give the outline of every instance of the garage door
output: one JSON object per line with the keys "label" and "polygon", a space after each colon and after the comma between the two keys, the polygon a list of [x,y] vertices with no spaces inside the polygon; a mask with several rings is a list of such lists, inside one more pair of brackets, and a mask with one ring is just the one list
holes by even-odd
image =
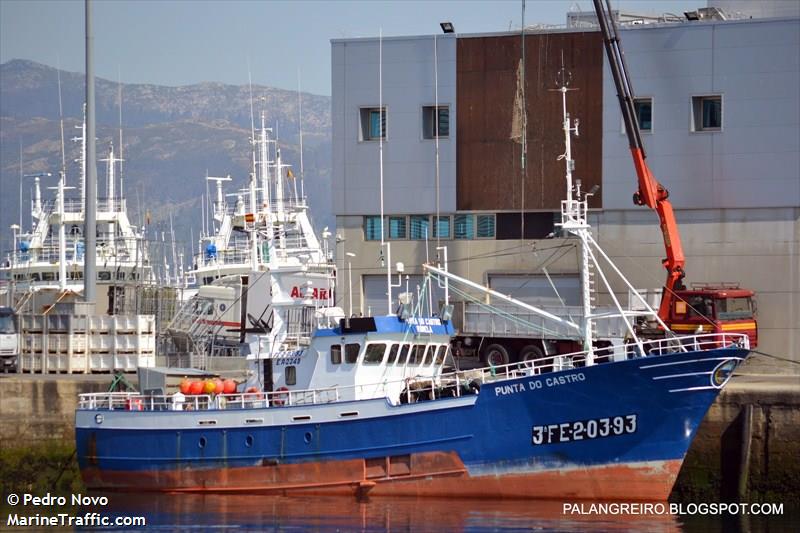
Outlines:
{"label": "garage door", "polygon": [[[385,315],[387,306],[386,301],[386,275],[363,275],[364,301],[364,314]],[[417,286],[422,288],[424,281],[424,276],[418,275],[410,275],[407,284],[405,276],[403,278],[403,287],[393,287],[392,292],[393,312],[397,309],[399,294],[408,291],[414,295],[416,305]],[[444,298],[444,290],[436,286],[435,280],[433,280],[433,306],[434,312],[438,314],[439,308],[438,302]],[[397,275],[393,275],[393,283],[397,283]],[[424,309],[427,314],[428,311],[427,302]]]}
{"label": "garage door", "polygon": [[[503,294],[508,295],[527,303],[534,305],[562,305],[546,276],[542,275],[493,275],[489,274],[489,284],[491,288]],[[581,300],[580,291],[580,279],[578,275],[551,275],[550,279],[566,305],[575,306],[580,305]]]}

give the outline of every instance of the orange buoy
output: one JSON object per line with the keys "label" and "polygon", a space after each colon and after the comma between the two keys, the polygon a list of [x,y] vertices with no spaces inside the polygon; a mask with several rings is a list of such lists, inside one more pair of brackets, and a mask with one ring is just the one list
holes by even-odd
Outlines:
{"label": "orange buoy", "polygon": [[203,392],[207,394],[211,394],[214,392],[215,388],[215,384],[213,380],[209,379],[207,379],[203,384]]}
{"label": "orange buoy", "polygon": [[235,381],[231,379],[230,379],[223,381],[223,392],[226,394],[232,394],[236,392],[236,386],[237,386]]}
{"label": "orange buoy", "polygon": [[205,384],[201,381],[194,381],[190,383],[190,394],[195,395],[197,395],[202,394],[204,385]]}
{"label": "orange buoy", "polygon": [[179,388],[180,392],[185,395],[190,394],[191,382],[185,377],[180,383]]}
{"label": "orange buoy", "polygon": [[223,394],[224,392],[224,383],[221,379],[217,378],[213,379],[215,387],[214,392],[217,394]]}

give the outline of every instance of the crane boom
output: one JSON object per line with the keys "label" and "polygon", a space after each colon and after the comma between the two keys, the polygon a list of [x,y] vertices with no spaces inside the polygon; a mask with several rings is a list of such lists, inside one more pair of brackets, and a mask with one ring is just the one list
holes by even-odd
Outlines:
{"label": "crane boom", "polygon": [[633,200],[636,205],[645,205],[656,211],[659,218],[667,257],[661,261],[667,271],[667,278],[658,313],[662,321],[667,321],[674,292],[685,288],[682,281],[685,276],[684,268],[685,260],[680,235],[672,206],[668,199],[669,194],[666,188],[655,179],[646,162],[646,155],[636,114],[633,88],[628,74],[624,55],[621,49],[617,27],[612,14],[609,0],[603,6],[603,0],[593,0],[620,106],[631,153],[638,180],[638,190],[633,196]]}

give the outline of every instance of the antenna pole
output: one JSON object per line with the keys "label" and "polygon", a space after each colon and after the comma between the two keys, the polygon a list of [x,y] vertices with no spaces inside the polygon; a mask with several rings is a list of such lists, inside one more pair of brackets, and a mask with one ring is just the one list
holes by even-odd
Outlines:
{"label": "antenna pole", "polygon": [[383,167],[383,138],[385,134],[383,101],[382,90],[382,27],[379,30],[379,129],[379,163],[380,193],[380,217],[381,247],[386,246],[387,251],[386,264],[387,290],[387,314],[391,314],[391,289],[392,285],[391,278],[391,259],[390,244],[385,240],[384,223],[384,190]]}
{"label": "antenna pole", "polygon": [[303,148],[302,119],[302,102],[300,78],[300,70],[298,67],[298,113],[299,117],[298,126],[299,130],[300,160],[300,179],[302,203],[305,204],[304,181],[304,171]]}
{"label": "antenna pole", "polygon": [[437,251],[440,246],[440,234],[439,227],[440,215],[440,163],[439,140],[439,110],[438,87],[438,56],[437,35],[434,33],[434,67],[435,89],[434,123],[435,145],[435,181],[436,191],[435,195],[436,201],[436,213],[435,226]]}
{"label": "antenna pole", "polygon": [[23,173],[22,150],[22,142],[20,137],[19,146],[19,225],[20,229],[18,231],[22,232],[22,200],[23,194],[22,195],[23,186],[22,188],[23,178]]}
{"label": "antenna pole", "polygon": [[119,142],[118,146],[119,150],[119,179],[120,183],[119,192],[119,197],[124,198],[124,180],[123,167],[122,163],[124,159],[123,151],[122,136],[122,94],[121,73],[118,68],[118,88],[119,110]]}
{"label": "antenna pole", "polygon": [[61,170],[64,180],[66,177],[66,164],[65,149],[64,126],[63,112],[61,79],[60,74],[60,58],[58,62],[59,63],[57,71],[58,77],[59,106],[61,152],[62,163]]}
{"label": "antenna pole", "polygon": [[86,0],[85,7],[85,21],[86,43],[85,57],[86,67],[86,97],[87,107],[86,144],[86,164],[87,168],[84,231],[85,246],[84,265],[84,301],[89,302],[94,302],[96,298],[96,216],[97,182],[95,132],[95,95],[93,53],[92,8],[92,0]]}

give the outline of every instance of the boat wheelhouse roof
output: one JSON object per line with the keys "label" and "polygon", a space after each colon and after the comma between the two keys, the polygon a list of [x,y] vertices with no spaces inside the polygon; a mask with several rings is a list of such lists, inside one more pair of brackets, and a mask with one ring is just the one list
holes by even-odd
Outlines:
{"label": "boat wheelhouse roof", "polygon": [[451,322],[442,320],[437,317],[410,317],[403,319],[394,315],[386,316],[364,317],[341,319],[338,327],[332,328],[321,328],[316,331],[315,336],[320,337],[345,336],[355,334],[373,333],[384,334],[389,334],[393,333],[415,335],[445,335],[449,336],[454,334],[454,329]]}

